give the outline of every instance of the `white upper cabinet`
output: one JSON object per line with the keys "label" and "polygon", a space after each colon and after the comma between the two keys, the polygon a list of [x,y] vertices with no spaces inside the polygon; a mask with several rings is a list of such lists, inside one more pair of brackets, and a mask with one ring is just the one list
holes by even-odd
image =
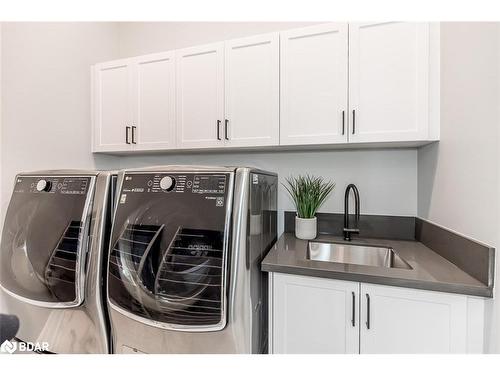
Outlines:
{"label": "white upper cabinet", "polygon": [[349,141],[354,143],[367,142],[415,141],[429,139],[429,24],[421,23],[388,22],[384,23],[349,24],[349,88],[350,128]]}
{"label": "white upper cabinet", "polygon": [[343,143],[347,142],[348,80],[348,23],[331,23],[280,32],[281,46],[281,105],[280,144],[284,145],[305,144],[320,144]]}
{"label": "white upper cabinet", "polygon": [[467,353],[467,296],[459,295],[369,284],[361,283],[361,316],[360,353],[372,354],[377,353],[383,354],[414,353]]}
{"label": "white upper cabinet", "polygon": [[113,152],[139,150],[171,149],[175,147],[175,63],[173,53],[161,53],[94,65],[93,74],[93,111],[94,151]]}
{"label": "white upper cabinet", "polygon": [[131,60],[126,59],[95,65],[92,72],[93,78],[93,151],[119,151],[130,150],[132,145],[131,135],[132,119],[131,99],[130,95],[131,91],[132,69]]}
{"label": "white upper cabinet", "polygon": [[254,148],[270,146],[319,145],[326,147],[370,143],[374,146],[395,143],[417,146],[439,139],[440,107],[439,24],[392,22],[378,23],[330,23],[225,41],[173,51],[97,64],[93,68],[93,152],[110,152],[237,147]]}
{"label": "white upper cabinet", "polygon": [[216,43],[208,45],[200,46],[176,51],[176,102],[177,148],[192,148],[219,147],[224,145],[223,131],[224,123],[224,43]]}
{"label": "white upper cabinet", "polygon": [[175,62],[174,52],[168,52],[143,56],[135,59],[134,70],[134,105],[133,140],[135,149],[144,150],[171,149],[175,147]]}
{"label": "white upper cabinet", "polygon": [[224,136],[226,146],[254,146],[279,145],[279,34],[275,33],[228,41],[225,45],[225,111]]}
{"label": "white upper cabinet", "polygon": [[270,315],[272,323],[272,342],[271,353],[276,354],[350,354],[359,353],[359,322],[358,311],[359,283],[285,274],[272,273],[272,299],[271,303],[273,311]]}

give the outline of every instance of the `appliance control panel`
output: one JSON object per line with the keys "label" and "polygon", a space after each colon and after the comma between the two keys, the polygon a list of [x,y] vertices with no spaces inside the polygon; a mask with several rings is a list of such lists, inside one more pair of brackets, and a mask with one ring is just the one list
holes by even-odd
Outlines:
{"label": "appliance control panel", "polygon": [[15,183],[14,192],[19,193],[46,193],[72,195],[82,195],[87,193],[91,177],[69,176],[42,176],[38,177],[32,176],[18,176]]}
{"label": "appliance control panel", "polygon": [[132,173],[125,175],[122,188],[122,193],[187,193],[211,195],[226,194],[227,174],[191,173],[164,173],[146,174]]}

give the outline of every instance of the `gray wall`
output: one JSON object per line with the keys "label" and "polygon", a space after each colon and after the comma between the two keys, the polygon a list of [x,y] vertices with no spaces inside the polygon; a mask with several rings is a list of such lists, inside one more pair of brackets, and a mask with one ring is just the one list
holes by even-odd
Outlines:
{"label": "gray wall", "polygon": [[[499,67],[499,26],[495,23],[443,23],[441,30],[441,135],[440,142],[418,150],[418,215],[446,227],[497,247],[500,242],[498,237],[500,232],[498,227],[499,197],[498,171],[499,165]],[[500,295],[496,286],[495,291],[496,299],[488,302],[486,312],[487,325],[485,330],[486,346],[491,351],[500,352],[500,339],[498,321],[500,317],[500,307],[496,306]],[[497,277],[496,285],[500,282]]]}
{"label": "gray wall", "polygon": [[418,215],[487,243],[493,243],[497,240],[494,226],[497,214],[491,205],[496,195],[497,182],[498,114],[498,71],[497,24],[477,23],[444,23],[441,28],[441,138],[439,143],[433,144],[418,150]]}
{"label": "gray wall", "polygon": [[110,23],[2,23],[2,116],[3,134],[1,147],[2,179],[2,209],[4,213],[11,193],[14,175],[21,171],[52,168],[81,168],[112,167],[117,165],[117,158],[106,156],[95,156],[90,153],[90,65],[102,60],[113,59],[117,53],[117,26]]}
{"label": "gray wall", "polygon": [[2,183],[3,179],[2,166],[2,151],[3,147],[2,142],[2,47],[1,49],[2,43],[2,25],[0,22],[0,235],[2,230],[1,227],[3,214],[2,205],[1,198],[2,200]]}
{"label": "gray wall", "polygon": [[298,22],[126,22],[118,24],[120,36],[118,44],[119,48],[119,53],[118,57],[127,57],[187,47],[242,37],[288,29],[311,25],[314,23]]}
{"label": "gray wall", "polygon": [[[355,183],[359,188],[361,200],[361,213],[376,214],[415,216],[417,204],[416,157],[416,150],[360,150],[358,151],[335,151],[281,152],[194,154],[169,155],[142,157],[123,157],[120,164],[122,168],[127,168],[148,165],[171,164],[249,165],[277,172],[281,181],[291,175],[308,173],[325,177],[335,181],[337,185],[334,192],[321,209],[324,212],[343,212],[344,188],[350,183]],[[293,210],[293,205],[284,188],[280,185],[278,199],[280,213],[284,210]],[[283,229],[283,215],[279,213],[279,232]]]}

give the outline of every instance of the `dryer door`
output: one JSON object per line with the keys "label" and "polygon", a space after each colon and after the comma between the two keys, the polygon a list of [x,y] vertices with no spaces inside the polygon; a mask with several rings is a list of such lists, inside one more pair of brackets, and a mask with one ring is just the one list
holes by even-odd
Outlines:
{"label": "dryer door", "polygon": [[88,226],[95,176],[46,176],[40,177],[20,175],[16,177],[14,189],[8,209],[2,234],[0,257],[0,284],[7,293],[26,302],[47,307],[68,307],[80,305],[83,300],[83,280],[88,238]]}
{"label": "dryer door", "polygon": [[112,247],[110,255],[108,285],[109,297],[112,307],[134,319],[153,325],[176,330],[202,331],[223,329],[226,322],[226,269],[228,254],[229,225],[232,195],[232,173],[175,173],[127,173],[123,178],[118,200],[111,242]]}

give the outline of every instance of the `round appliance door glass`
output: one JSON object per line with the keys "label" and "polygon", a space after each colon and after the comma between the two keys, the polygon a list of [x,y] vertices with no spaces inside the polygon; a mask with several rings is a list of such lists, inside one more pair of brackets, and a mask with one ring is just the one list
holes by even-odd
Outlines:
{"label": "round appliance door glass", "polygon": [[231,175],[226,173],[214,174],[181,173],[171,174],[151,174],[131,173],[124,176],[121,190],[119,194],[111,242],[111,250],[109,262],[108,290],[111,303],[136,316],[179,327],[214,327],[223,324],[225,282],[224,275],[226,263],[226,221],[228,217],[228,198]]}
{"label": "round appliance door glass", "polygon": [[81,248],[86,242],[86,212],[91,201],[92,177],[50,176],[38,177],[21,175],[16,177],[15,186],[8,209],[2,234],[0,257],[0,283],[7,291],[35,302],[77,304],[82,297],[77,289],[80,270],[86,250]]}

